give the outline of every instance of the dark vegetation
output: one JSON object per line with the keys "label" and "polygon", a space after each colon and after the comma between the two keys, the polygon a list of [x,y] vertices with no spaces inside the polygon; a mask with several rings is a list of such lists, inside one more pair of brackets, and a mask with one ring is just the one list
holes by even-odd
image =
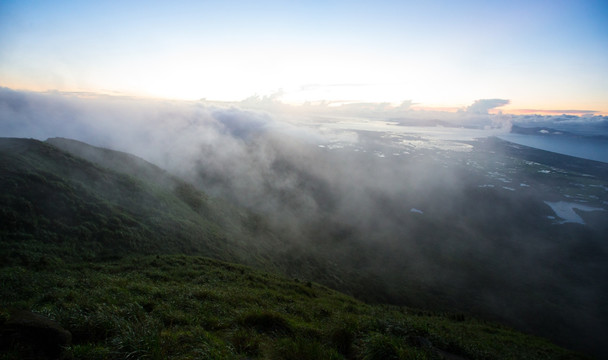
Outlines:
{"label": "dark vegetation", "polygon": [[[65,152],[52,145],[34,140],[14,139],[1,139],[0,177],[0,210],[3,221],[0,226],[2,263],[6,265],[28,265],[32,262],[48,261],[52,259],[75,260],[93,260],[133,254],[180,253],[201,254],[227,260],[237,260],[237,253],[247,253],[238,242],[240,238],[233,233],[239,232],[241,214],[229,206],[213,206],[205,195],[190,184],[169,175],[162,170],[130,155],[114,152],[110,162],[101,159],[95,164]],[[80,144],[81,148],[95,154],[94,148]],[[72,145],[76,143],[65,140],[63,144]],[[104,155],[110,150],[98,149]],[[265,240],[270,243],[272,239],[269,235]]]}
{"label": "dark vegetation", "polygon": [[[316,283],[308,283],[254,270],[247,267],[196,256],[173,255],[126,257],[120,260],[79,263],[58,263],[35,267],[5,266],[0,270],[2,321],[7,321],[10,308],[28,309],[53,319],[72,333],[72,344],[63,350],[62,358],[89,359],[179,359],[202,358],[216,359],[251,358],[278,359],[506,359],[520,358],[541,359],[569,359],[578,357],[543,340],[483,321],[463,316],[412,310],[407,308],[383,305],[368,305]],[[21,359],[22,354],[15,348],[3,351],[1,359]]]}
{"label": "dark vegetation", "polygon": [[203,199],[199,201],[196,211],[190,207],[197,195],[187,190],[187,185],[176,183],[174,192],[126,174],[106,170],[82,159],[64,152],[49,144],[31,140],[6,139],[2,141],[1,177],[2,199],[2,261],[6,264],[26,264],[40,254],[69,260],[78,259],[93,259],[132,253],[157,253],[197,252],[217,256],[231,253],[222,238],[222,233],[217,225],[198,215]]}
{"label": "dark vegetation", "polygon": [[[608,289],[597,281],[606,273],[605,246],[599,242],[606,225],[587,228],[574,224],[555,226],[545,218],[552,213],[542,203],[547,178],[539,179],[533,193],[524,194],[526,201],[499,190],[477,187],[484,174],[475,175],[472,182],[459,167],[448,172],[461,174],[464,191],[454,193],[450,186],[425,189],[434,196],[367,191],[369,209],[383,211],[367,223],[364,215],[340,211],[334,184],[291,161],[288,154],[276,161],[274,171],[293,175],[303,193],[314,193],[319,212],[315,216],[302,212],[303,219],[294,225],[288,216],[268,217],[268,213],[244,209],[217,197],[209,197],[195,187],[134,156],[63,139],[42,142],[22,139],[0,140],[0,249],[3,319],[15,308],[33,310],[59,322],[73,334],[73,346],[65,351],[77,358],[347,358],[368,359],[391,358],[571,358],[576,356],[542,341],[474,318],[472,314],[503,321],[527,331],[541,333],[571,345],[579,340],[563,341],[564,326],[590,324],[586,331],[602,334],[605,311],[595,300]],[[563,174],[550,181],[566,190],[572,181],[586,181],[595,186],[595,179]],[[403,307],[365,304],[317,284],[322,283],[371,303],[407,304],[424,310],[416,311]],[[287,190],[277,195],[288,208],[297,210],[302,199]],[[208,258],[245,264],[302,281],[295,281]],[[594,292],[581,300],[578,293],[564,295],[562,290],[575,285]],[[425,216],[410,213],[408,208],[418,206],[425,198]],[[603,217],[585,216],[593,224],[603,224]],[[534,180],[540,165],[534,165],[528,180]],[[539,268],[549,269],[550,275],[533,271]],[[467,156],[480,163],[488,158]],[[565,251],[549,245],[557,241]],[[9,352],[6,358],[18,358],[18,354]]]}
{"label": "dark vegetation", "polygon": [[[586,223],[562,223],[546,202],[573,202],[603,209],[608,202],[608,180],[605,176],[608,165],[528,148],[491,138],[468,142],[470,151],[457,151],[407,145],[410,140],[422,142],[413,135],[379,131],[357,131],[357,140],[323,148],[293,139],[286,145],[285,140],[263,135],[242,145],[252,154],[262,154],[269,163],[261,172],[263,181],[248,180],[244,185],[210,162],[202,161],[195,183],[265,215],[292,248],[280,256],[279,268],[286,274],[313,279],[367,301],[464,312],[504,322],[521,330],[546,336],[564,345],[603,357],[607,356],[603,341],[608,335],[608,312],[604,304],[608,294],[608,244],[605,240],[608,232],[608,211],[585,212],[576,210]],[[209,160],[215,152],[202,150],[200,157]],[[258,174],[246,168],[236,174],[246,176]],[[245,161],[237,160],[231,166],[238,168]]]}

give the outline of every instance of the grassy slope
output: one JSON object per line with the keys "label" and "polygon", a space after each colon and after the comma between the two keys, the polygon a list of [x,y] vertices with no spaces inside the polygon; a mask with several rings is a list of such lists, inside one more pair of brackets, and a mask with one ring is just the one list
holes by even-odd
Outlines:
{"label": "grassy slope", "polygon": [[[461,359],[544,359],[577,358],[574,354],[558,348],[543,340],[488,323],[464,317],[418,312],[403,307],[371,306],[314,283],[306,283],[256,271],[250,268],[200,257],[162,256],[131,257],[108,262],[64,264],[49,264],[35,268],[5,267],[0,270],[1,306],[31,309],[57,320],[73,334],[73,346],[66,351],[77,358],[92,359],[148,358],[157,359],[216,358],[324,359],[434,359],[444,358]],[[15,354],[7,353],[5,359],[18,358]]]}
{"label": "grassy slope", "polygon": [[[183,230],[188,233],[205,234],[212,232],[222,246],[217,251],[203,254],[222,259],[231,260],[263,267],[274,270],[278,267],[275,260],[267,255],[270,249],[285,248],[285,243],[269,230],[264,218],[256,214],[217,198],[210,198],[187,182],[142,159],[130,154],[93,146],[74,140],[62,138],[51,138],[45,142],[76,157],[84,159],[106,170],[128,176],[156,190],[153,196],[160,195],[171,198],[171,204],[165,210],[165,216],[170,216],[169,223],[175,224],[175,218],[189,218],[189,227]],[[188,253],[201,253],[197,247],[184,251]],[[198,238],[197,242],[210,242],[206,237]],[[136,201],[128,206],[140,206]],[[141,214],[141,208],[134,211]],[[159,220],[154,219],[153,223]]]}
{"label": "grassy slope", "polygon": [[[195,229],[188,232],[204,231],[210,221],[221,230],[222,241],[226,246],[214,252],[203,254],[217,258],[234,261],[262,268],[272,272],[279,272],[295,277],[318,281],[371,301],[383,301],[390,289],[382,280],[369,274],[359,268],[339,267],[334,264],[339,253],[347,257],[360,252],[369,252],[369,249],[363,249],[350,242],[347,249],[338,249],[332,239],[319,238],[314,234],[306,234],[306,240],[275,223],[270,225],[268,219],[261,215],[233,205],[219,198],[208,198],[190,185],[152,164],[130,154],[92,146],[75,140],[60,138],[51,138],[45,142],[76,157],[84,159],[104,169],[121,174],[125,174],[139,181],[161,189],[179,197],[177,203],[184,202],[195,210],[194,218],[203,217],[207,222],[195,221]],[[200,254],[195,248],[183,252]],[[329,224],[323,223],[313,227],[324,228]],[[173,209],[167,209],[171,216],[177,212]],[[314,243],[310,243],[307,239],[319,239]],[[141,208],[133,211],[140,214]]]}
{"label": "grassy slope", "polygon": [[[267,269],[296,267],[300,270],[292,276],[320,279],[331,274],[318,258],[280,247],[280,241],[265,227],[263,218],[208,198],[189,185],[130,155],[96,148],[65,140],[55,140],[53,144],[84,156],[84,150],[91,150],[88,156],[95,164],[60,150],[55,146],[33,140],[17,139],[0,139],[0,187],[4,190],[0,195],[0,259],[3,265],[2,306],[26,307],[49,313],[66,324],[62,314],[64,304],[70,303],[70,297],[78,297],[93,307],[71,309],[88,319],[107,316],[115,329],[88,345],[76,342],[75,353],[100,351],[115,354],[121,350],[109,333],[120,331],[134,332],[139,318],[127,314],[131,306],[151,307],[129,293],[128,284],[144,283],[162,288],[156,292],[141,293],[143,298],[155,298],[163,305],[164,313],[186,312],[179,301],[170,299],[173,295],[172,283],[185,291],[197,285],[187,282],[197,277],[193,276],[171,280],[168,267],[156,267],[152,283],[132,278],[137,272],[146,273],[151,265],[144,264],[132,274],[119,272],[111,276],[106,270],[127,265],[100,263],[126,255],[187,253],[258,265]],[[392,335],[382,334],[369,338],[372,319],[354,314],[354,320],[367,323],[358,343],[359,355],[364,354],[364,340],[395,342],[397,350],[403,346],[400,342],[415,341],[407,336],[393,339]],[[93,284],[99,293],[89,294],[78,284],[63,284],[62,277],[70,278],[78,275],[79,271],[90,272],[90,277],[106,279]],[[277,352],[275,341],[266,340],[245,329],[239,336],[244,339],[251,337],[258,348],[254,353],[266,357]],[[317,323],[312,347],[321,352],[330,351],[322,333],[328,324]],[[243,293],[238,300],[250,292],[242,280],[230,278],[230,282],[221,285]],[[302,333],[289,331],[290,336],[284,346],[307,346]],[[230,357],[235,353],[220,327],[220,353]],[[373,279],[356,280],[360,274],[352,274],[348,277],[355,285],[370,284],[364,293],[376,292]],[[275,301],[258,294],[258,311],[273,311]],[[486,351],[482,345],[468,344],[454,351],[458,353],[468,346],[473,349],[465,355],[473,358]],[[127,302],[115,308],[106,306],[112,294],[122,294]],[[523,336],[519,342],[530,351],[540,345]],[[289,290],[293,284],[275,290],[285,298],[290,299]],[[49,292],[57,293],[69,292],[68,298],[43,296]],[[370,310],[377,311],[380,317],[391,317],[391,310]],[[217,301],[222,306],[234,306],[227,297]],[[203,333],[213,330],[198,323],[196,331]],[[418,351],[428,355],[437,353],[438,349]],[[218,297],[224,290],[214,288],[210,291]],[[158,326],[169,329],[173,327],[172,322]],[[223,320],[224,314],[216,315],[213,319]],[[83,260],[99,265],[82,265]],[[70,331],[80,331],[68,323]],[[507,346],[509,341],[491,346]],[[221,272],[222,265],[217,269],[208,272]],[[438,342],[453,341],[448,337]],[[145,318],[158,322],[161,318]],[[304,302],[301,307],[313,306]],[[467,331],[477,332],[474,326]],[[146,177],[135,177],[144,172]],[[108,288],[106,282],[116,286]],[[201,316],[197,309],[194,316]]]}
{"label": "grassy slope", "polygon": [[162,180],[145,182],[140,178],[99,166],[64,152],[53,146],[35,140],[17,139],[1,139],[0,150],[0,213],[3,219],[0,227],[2,263],[7,264],[19,264],[39,260],[41,256],[61,258],[67,260],[92,259],[131,253],[183,253],[200,254],[227,260],[235,260],[238,254],[250,253],[250,249],[244,250],[236,237],[230,236],[231,228],[219,223],[221,214],[210,209],[210,201],[190,185],[162,174],[149,178]]}

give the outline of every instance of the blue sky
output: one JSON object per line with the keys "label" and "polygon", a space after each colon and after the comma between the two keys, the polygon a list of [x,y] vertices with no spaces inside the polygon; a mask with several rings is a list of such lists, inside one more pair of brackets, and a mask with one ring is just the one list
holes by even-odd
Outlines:
{"label": "blue sky", "polygon": [[314,1],[186,1],[165,2],[145,1],[5,1],[0,2],[0,86],[30,90],[86,91],[183,99],[240,100],[255,94],[263,95],[277,94],[282,101],[293,103],[324,100],[341,101],[399,102],[408,100],[425,107],[465,107],[479,99],[506,99],[511,102],[503,109],[590,110],[608,113],[608,12],[608,3],[604,1]]}

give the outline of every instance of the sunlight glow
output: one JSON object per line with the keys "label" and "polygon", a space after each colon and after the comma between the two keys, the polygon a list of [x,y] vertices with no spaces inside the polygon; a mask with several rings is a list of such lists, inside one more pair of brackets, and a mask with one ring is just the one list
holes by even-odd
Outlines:
{"label": "sunlight glow", "polygon": [[[608,114],[608,54],[602,6],[555,5],[549,14],[545,8],[517,0],[499,8],[491,4],[466,3],[458,7],[390,3],[348,5],[341,3],[285,6],[275,1],[263,1],[254,7],[188,2],[178,9],[154,3],[144,8],[137,2],[126,0],[118,4],[92,4],[74,8],[71,2],[38,3],[34,8],[11,3],[0,4],[0,86],[19,89],[106,92],[189,100],[202,99],[237,101],[253,96],[277,96],[287,103],[303,103],[311,101],[348,101],[400,103],[406,99],[424,107],[464,107],[478,99],[507,98],[511,104],[503,109],[549,109],[592,110]],[[518,16],[527,8],[528,17]],[[108,18],[115,19],[109,27]]]}

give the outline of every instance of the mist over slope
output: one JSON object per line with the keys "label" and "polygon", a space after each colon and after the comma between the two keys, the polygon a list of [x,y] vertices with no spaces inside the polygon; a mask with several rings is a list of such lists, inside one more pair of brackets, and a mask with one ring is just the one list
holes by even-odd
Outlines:
{"label": "mist over slope", "polygon": [[[283,247],[269,252],[284,273],[311,278],[371,301],[380,301],[463,311],[500,319],[527,331],[535,332],[576,348],[603,355],[601,340],[608,335],[608,315],[603,304],[608,294],[608,244],[604,241],[608,228],[606,165],[529,149],[490,138],[475,139],[506,131],[513,119],[487,115],[487,108],[473,107],[469,113],[446,116],[448,125],[458,121],[475,129],[429,128],[408,128],[406,118],[391,111],[388,119],[376,110],[349,109],[350,113],[293,113],[280,109],[251,111],[196,102],[182,103],[105,97],[89,99],[73,95],[3,92],[2,129],[7,135],[41,138],[60,136],[133,153],[185,179],[214,198],[224,198],[263,215],[272,234],[280,234]],[[581,212],[581,204],[597,210]],[[582,221],[568,216],[574,212]]]}
{"label": "mist over slope", "polygon": [[[154,172],[157,183],[144,181],[140,178],[98,166],[79,157],[70,155],[49,144],[30,139],[0,138],[1,169],[0,184],[3,190],[0,200],[3,221],[1,226],[2,244],[2,261],[4,265],[34,262],[39,256],[58,257],[66,260],[81,259],[95,259],[137,253],[199,253],[221,258],[234,259],[235,249],[225,244],[226,232],[211,216],[202,216],[211,207],[203,195],[190,185],[143,161],[124,154],[124,167],[138,163],[140,169],[146,168],[150,174]],[[53,143],[61,142],[58,138]]]}

